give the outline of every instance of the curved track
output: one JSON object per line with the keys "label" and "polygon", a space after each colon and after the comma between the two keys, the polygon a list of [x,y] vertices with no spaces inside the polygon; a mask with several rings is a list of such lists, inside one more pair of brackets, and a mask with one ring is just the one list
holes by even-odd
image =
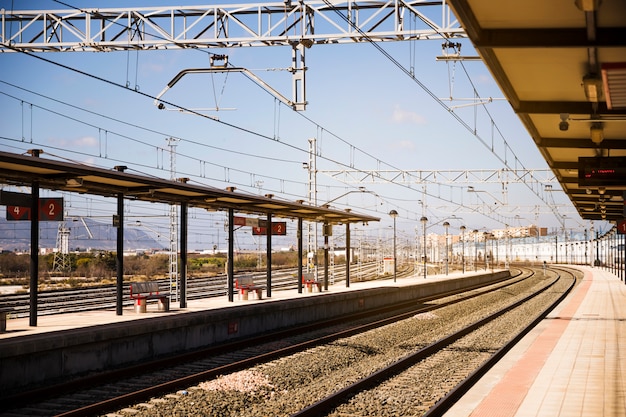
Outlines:
{"label": "curved track", "polygon": [[[526,272],[504,282],[480,289],[458,293],[442,294],[435,298],[423,299],[381,310],[310,325],[249,340],[245,340],[209,349],[109,373],[16,395],[8,399],[8,403],[31,403],[33,398],[52,398],[39,404],[31,404],[26,408],[13,410],[13,415],[34,415],[36,410],[46,410],[43,415],[50,415],[50,410],[55,410],[53,414],[69,416],[91,415],[145,400],[154,396],[172,392],[183,387],[255,365],[331,342],[338,339],[395,323],[425,312],[432,311],[480,297],[495,291],[501,291],[526,279],[533,274]],[[146,369],[161,369],[159,372],[146,374]],[[277,342],[284,347],[276,349]]]}
{"label": "curved track", "polygon": [[[527,333],[534,327],[567,296],[576,283],[576,279],[571,271],[561,269],[559,274],[550,282],[527,296],[496,311],[491,314],[416,351],[403,357],[389,365],[325,397],[306,408],[292,415],[292,417],[305,417],[335,415],[362,415],[358,413],[363,407],[355,396],[364,397],[378,395],[370,393],[392,378],[402,381],[394,383],[394,390],[421,390],[421,384],[416,382],[415,376],[422,370],[415,372],[410,369],[417,364],[441,354],[447,349],[451,349],[453,345],[472,333],[481,331],[485,326],[503,317],[528,302],[554,288],[563,278],[564,274],[568,275],[569,284],[564,292],[528,323],[507,342],[484,362],[473,371],[471,375],[454,387],[440,400],[426,411],[423,415],[428,416],[440,416],[490,368]],[[402,376],[403,372],[411,375],[412,371],[414,376]],[[336,413],[331,412],[341,406]],[[410,384],[402,388],[401,384]]]}

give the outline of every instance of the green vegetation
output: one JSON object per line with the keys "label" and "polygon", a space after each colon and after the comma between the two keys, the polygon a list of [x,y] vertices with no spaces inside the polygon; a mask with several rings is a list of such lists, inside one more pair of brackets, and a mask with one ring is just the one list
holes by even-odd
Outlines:
{"label": "green vegetation", "polygon": [[[103,251],[86,253],[72,253],[68,255],[69,271],[55,271],[54,254],[48,254],[40,256],[39,284],[46,288],[57,287],[76,287],[88,285],[98,285],[114,283],[116,279],[117,261],[115,252]],[[165,254],[148,255],[144,254],[124,256],[124,274],[126,280],[147,280],[165,277],[169,272],[169,257]],[[30,254],[7,253],[0,253],[0,285],[20,285],[27,290],[29,284]],[[213,255],[195,254],[189,254],[187,272],[189,277],[198,276],[212,276],[226,272],[226,254],[217,253]],[[255,254],[236,254],[234,262],[235,271],[265,270],[266,266],[266,257]],[[277,252],[272,254],[272,267],[277,269],[282,268],[292,268],[297,266],[297,252]],[[340,257],[335,263],[343,263],[345,257]]]}

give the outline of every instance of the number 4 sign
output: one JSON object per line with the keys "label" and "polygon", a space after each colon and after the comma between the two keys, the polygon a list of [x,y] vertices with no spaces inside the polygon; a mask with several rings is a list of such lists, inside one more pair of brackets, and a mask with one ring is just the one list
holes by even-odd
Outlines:
{"label": "number 4 sign", "polygon": [[[271,235],[286,235],[286,222],[272,222]],[[267,227],[252,227],[252,235],[267,235]]]}
{"label": "number 4 sign", "polygon": [[[40,199],[39,204],[39,221],[63,221],[63,198],[48,198],[46,199]],[[31,211],[30,207],[11,206],[7,206],[6,219],[10,221],[29,220],[31,219]]]}

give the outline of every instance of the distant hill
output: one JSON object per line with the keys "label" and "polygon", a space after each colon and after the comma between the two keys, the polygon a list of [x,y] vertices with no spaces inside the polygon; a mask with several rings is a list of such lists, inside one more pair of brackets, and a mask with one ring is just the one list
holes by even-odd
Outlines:
{"label": "distant hill", "polygon": [[[83,217],[82,221],[78,219],[65,221],[65,226],[69,231],[69,245],[70,251],[91,249],[110,250],[116,250],[117,229],[111,224]],[[8,221],[4,218],[0,218],[0,250],[11,251],[25,251],[30,249],[30,221]],[[127,227],[124,231],[124,250],[150,249],[165,249],[164,243],[156,240],[141,228]],[[55,248],[57,244],[57,236],[60,222],[40,222],[40,248]],[[89,232],[85,226],[87,225]]]}

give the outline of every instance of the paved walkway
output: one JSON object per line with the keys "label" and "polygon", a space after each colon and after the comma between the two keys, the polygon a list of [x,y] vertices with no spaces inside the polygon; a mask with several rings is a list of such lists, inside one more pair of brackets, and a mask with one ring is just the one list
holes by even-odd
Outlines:
{"label": "paved walkway", "polygon": [[600,269],[585,268],[585,278],[577,288],[558,309],[554,311],[533,330],[490,371],[447,413],[446,417],[577,417],[626,417],[626,286],[613,274]]}

